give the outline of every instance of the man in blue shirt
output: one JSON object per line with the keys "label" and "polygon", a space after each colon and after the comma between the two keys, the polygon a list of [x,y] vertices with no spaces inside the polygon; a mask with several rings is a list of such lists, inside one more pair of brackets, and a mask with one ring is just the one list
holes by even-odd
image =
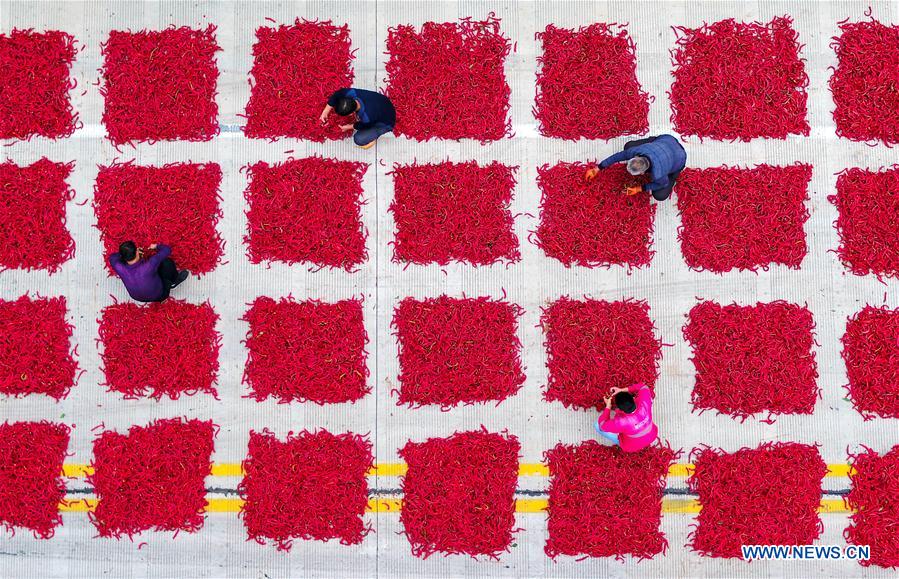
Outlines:
{"label": "man in blue shirt", "polygon": [[[598,167],[604,169],[617,162],[627,161],[627,170],[632,175],[641,175],[649,171],[653,180],[643,186],[643,190],[650,192],[657,201],[662,201],[670,197],[674,185],[681,171],[685,168],[687,156],[685,150],[677,139],[670,135],[662,135],[625,143],[624,150],[607,158],[600,163]],[[598,171],[597,167],[591,167],[585,175],[588,180],[594,178]]]}
{"label": "man in blue shirt", "polygon": [[341,129],[346,131],[355,129],[354,142],[359,146],[366,149],[372,146],[380,136],[392,131],[396,123],[396,112],[390,100],[385,96],[377,92],[353,88],[344,88],[337,91],[330,96],[320,118],[322,124],[326,123],[329,115],[332,111],[343,117],[356,114],[357,122],[353,124],[341,125]]}
{"label": "man in blue shirt", "polygon": [[128,241],[121,244],[118,253],[112,254],[109,258],[110,265],[122,280],[130,296],[137,301],[146,302],[161,302],[169,297],[170,290],[184,281],[190,274],[186,271],[178,271],[175,263],[170,257],[171,249],[168,245],[160,244],[153,244],[148,248],[157,252],[150,257],[143,260],[144,253],[142,248],[138,248],[133,241]]}

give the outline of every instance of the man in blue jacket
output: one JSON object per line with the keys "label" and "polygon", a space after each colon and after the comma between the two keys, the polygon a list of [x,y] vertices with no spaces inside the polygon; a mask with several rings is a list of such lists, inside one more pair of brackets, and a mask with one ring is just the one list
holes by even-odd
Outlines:
{"label": "man in blue jacket", "polygon": [[175,262],[170,258],[171,249],[168,245],[160,244],[153,244],[148,248],[157,252],[150,257],[143,260],[144,253],[142,248],[138,248],[133,241],[126,241],[120,245],[118,253],[112,254],[109,258],[110,265],[122,280],[130,296],[137,301],[146,302],[161,302],[169,297],[170,290],[183,282],[190,274],[186,271],[178,271]]}
{"label": "man in blue jacket", "polygon": [[[604,169],[617,162],[627,161],[627,170],[632,175],[641,175],[649,171],[653,180],[643,186],[643,190],[650,192],[657,201],[662,201],[670,197],[674,185],[681,171],[685,168],[687,156],[683,147],[675,137],[670,135],[663,135],[625,143],[624,150],[607,158],[600,163],[598,168]],[[590,180],[595,177],[598,172],[597,167],[591,167],[586,174],[586,178]]]}
{"label": "man in blue jacket", "polygon": [[337,91],[330,96],[320,118],[322,124],[326,123],[328,117],[332,111],[343,117],[356,114],[357,122],[353,124],[340,125],[341,130],[347,131],[355,129],[354,140],[355,144],[366,149],[372,146],[379,137],[393,130],[396,122],[396,112],[390,100],[385,96],[377,92],[353,88],[345,88]]}

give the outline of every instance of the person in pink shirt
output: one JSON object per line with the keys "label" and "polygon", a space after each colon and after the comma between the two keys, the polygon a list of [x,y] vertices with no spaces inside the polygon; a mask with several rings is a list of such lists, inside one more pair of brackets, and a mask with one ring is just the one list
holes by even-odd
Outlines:
{"label": "person in pink shirt", "polygon": [[[624,452],[637,452],[652,444],[658,438],[658,429],[653,420],[652,413],[653,392],[644,383],[633,384],[630,389],[618,388],[613,388],[610,396],[605,398],[606,407],[601,414],[595,426],[598,433],[605,438],[620,446]],[[613,402],[615,414],[612,418]]]}

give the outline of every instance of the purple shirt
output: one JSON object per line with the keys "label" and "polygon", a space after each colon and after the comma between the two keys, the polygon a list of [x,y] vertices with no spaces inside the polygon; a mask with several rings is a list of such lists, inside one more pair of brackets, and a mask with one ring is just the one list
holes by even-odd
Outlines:
{"label": "purple shirt", "polygon": [[109,258],[110,265],[122,280],[130,296],[135,300],[145,302],[159,301],[164,295],[164,289],[163,282],[158,272],[158,268],[164,259],[170,256],[172,248],[163,244],[159,244],[155,255],[145,260],[141,260],[131,265],[124,262],[118,252],[112,254]]}

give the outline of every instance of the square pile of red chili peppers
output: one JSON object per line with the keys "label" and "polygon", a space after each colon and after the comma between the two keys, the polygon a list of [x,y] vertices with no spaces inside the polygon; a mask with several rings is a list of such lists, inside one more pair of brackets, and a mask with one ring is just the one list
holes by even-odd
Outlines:
{"label": "square pile of red chili peppers", "polygon": [[274,139],[278,137],[291,137],[322,142],[328,139],[340,139],[352,134],[339,129],[340,118],[333,114],[325,126],[318,120],[329,96],[338,89],[351,87],[353,79],[351,41],[348,26],[334,26],[330,21],[317,22],[297,19],[292,26],[260,27],[256,29],[257,40],[253,47],[254,62],[251,72],[251,96],[246,108],[247,121],[244,131],[248,137]]}
{"label": "square pile of red chili peppers", "polygon": [[107,257],[117,251],[122,242],[132,240],[140,247],[146,248],[155,242],[172,246],[172,257],[180,269],[186,269],[195,274],[209,273],[221,261],[224,250],[223,241],[215,226],[221,217],[219,190],[222,174],[218,164],[171,164],[160,167],[138,166],[129,161],[101,167],[95,184],[93,205]]}
{"label": "square pile of red chili peppers", "polygon": [[648,131],[649,96],[641,87],[636,77],[636,47],[625,27],[617,24],[596,23],[576,30],[559,28],[551,24],[536,36],[542,42],[543,54],[536,59],[541,66],[537,74],[537,93],[534,114],[539,124],[541,134],[550,137],[573,140],[582,139],[609,139],[628,134],[641,134]]}
{"label": "square pile of red chili peppers", "polygon": [[396,225],[396,235],[394,243],[394,261],[422,264],[433,263],[444,265],[452,261],[481,265],[489,264],[502,260],[511,262],[520,260],[518,239],[513,230],[514,218],[509,209],[516,181],[514,175],[517,169],[494,162],[485,166],[471,162],[455,163],[396,165],[391,173],[394,183],[394,198],[389,208],[393,214]]}
{"label": "square pile of red chili peppers", "polygon": [[853,405],[867,420],[874,417],[889,418],[899,418],[899,309],[867,307],[849,319],[842,340],[842,356],[845,362],[848,376],[848,392]]}
{"label": "square pile of red chili peppers", "polygon": [[109,430],[102,433],[94,440],[93,474],[88,475],[87,480],[93,487],[99,503],[89,515],[100,536],[119,539],[152,529],[156,531],[194,532],[200,529],[204,520],[203,514],[207,505],[205,477],[210,474],[214,435],[217,428],[211,421],[166,419],[154,421],[146,426],[132,426],[126,435]]}
{"label": "square pile of red chili peppers", "polygon": [[682,223],[678,233],[685,261],[691,268],[722,273],[735,269],[756,271],[778,263],[797,270],[808,251],[803,227],[809,216],[807,207],[809,182],[812,174],[812,165],[798,164],[781,167],[762,164],[752,168],[722,167],[685,170],[676,183],[677,203]]}
{"label": "square pile of red chili peppers", "polygon": [[362,178],[367,168],[366,164],[319,157],[311,157],[270,165],[264,162],[255,163],[248,168],[250,182],[245,197],[249,205],[247,212],[248,230],[245,240],[250,262],[278,261],[290,264],[308,262],[320,267],[342,268],[350,271],[367,259],[366,242],[367,234],[361,222]]}
{"label": "square pile of red chili peppers", "polygon": [[656,206],[647,194],[628,196],[623,193],[627,186],[647,183],[649,178],[630,176],[623,165],[615,165],[601,170],[593,180],[587,182],[584,177],[589,165],[582,163],[563,163],[551,167],[547,165],[538,168],[537,183],[541,191],[540,220],[534,241],[547,255],[560,261],[566,266],[576,265],[587,267],[625,265],[629,268],[649,266],[654,252],[651,248]]}
{"label": "square pile of red chili peppers", "polygon": [[844,265],[857,275],[873,274],[879,277],[899,278],[899,246],[896,242],[899,237],[899,177],[899,164],[888,169],[877,172],[859,168],[846,169],[839,174],[837,181],[837,194],[829,196],[828,200],[837,207],[839,214],[836,225],[840,240],[838,255]]}
{"label": "square pile of red chili peppers", "polygon": [[423,300],[406,298],[397,306],[392,324],[398,337],[400,365],[398,403],[413,406],[436,404],[446,410],[455,405],[494,401],[499,402],[516,393],[525,381],[520,358],[521,344],[516,334],[517,319],[524,311],[517,305],[484,297],[458,299],[442,296]]}
{"label": "square pile of red chili peppers", "polygon": [[545,454],[551,477],[548,504],[548,537],[545,547],[546,554],[554,558],[560,555],[623,558],[626,554],[641,559],[651,558],[667,550],[668,543],[660,528],[662,513],[662,501],[668,471],[678,454],[668,447],[653,446],[632,454],[623,453],[617,446],[607,446],[591,440],[577,445],[560,444]]}
{"label": "square pile of red chili peppers", "polygon": [[0,394],[17,397],[32,394],[42,394],[50,396],[58,400],[67,396],[76,381],[78,366],[75,357],[77,349],[71,344],[74,327],[66,321],[67,307],[65,297],[47,298],[31,298],[26,295],[14,301],[0,300],[0,390]]}
{"label": "square pile of red chili peppers", "polygon": [[698,495],[701,506],[695,530],[690,533],[690,548],[706,556],[729,558],[742,558],[741,545],[810,545],[824,532],[818,512],[822,495],[821,484],[828,469],[815,446],[795,443],[769,443],[754,449],[744,448],[732,453],[709,448],[697,449],[690,458],[696,468],[687,481],[689,488]]}
{"label": "square pile of red chili peppers", "polygon": [[28,166],[19,166],[11,162],[0,164],[0,268],[35,270],[42,269],[54,273],[74,255],[75,244],[66,226],[66,203],[74,198],[74,192],[66,183],[74,164],[55,163],[43,158]]}
{"label": "square pile of red chili peppers", "polygon": [[282,403],[310,401],[319,404],[354,402],[365,396],[370,390],[367,381],[369,373],[366,363],[368,338],[364,325],[362,302],[356,299],[325,303],[313,300],[297,302],[290,298],[283,298],[277,301],[268,297],[258,297],[243,318],[250,326],[245,343],[249,353],[243,379],[250,389],[249,395],[260,402],[272,397]]}
{"label": "square pile of red chili peppers", "polygon": [[835,106],[833,115],[838,136],[857,141],[880,141],[888,146],[899,142],[899,79],[896,64],[899,60],[899,25],[888,26],[871,18],[868,22],[840,22],[841,35],[833,38],[831,46],[836,52],[838,62],[829,83]]}
{"label": "square pile of red chili peppers", "polygon": [[457,140],[464,138],[476,139],[482,142],[495,141],[511,135],[511,122],[509,115],[511,89],[506,80],[504,69],[505,59],[511,49],[510,40],[500,32],[500,21],[491,14],[483,22],[464,17],[459,23],[442,23],[426,22],[418,33],[412,25],[401,25],[389,29],[386,44],[389,58],[385,66],[387,76],[385,93],[393,102],[397,115],[396,133],[420,141],[436,138]]}
{"label": "square pile of red chili peppers", "polygon": [[349,433],[334,435],[327,431],[290,433],[283,442],[269,431],[251,432],[247,459],[243,463],[245,475],[238,487],[244,503],[241,513],[249,538],[263,545],[270,539],[280,550],[289,551],[295,539],[326,541],[337,538],[344,545],[358,544],[373,529],[362,519],[368,503],[367,473],[373,465],[372,444],[365,437]]}
{"label": "square pile of red chili peppers", "polygon": [[110,390],[124,394],[125,398],[151,397],[158,400],[165,396],[173,399],[202,392],[217,396],[214,385],[219,367],[218,354],[221,344],[221,335],[214,329],[219,317],[208,303],[196,305],[168,298],[165,302],[141,305],[131,302],[117,303],[104,309],[99,324],[99,336],[104,348],[101,355],[106,383]]}
{"label": "square pile of red chili peppers", "polygon": [[692,347],[696,376],[692,400],[695,409],[704,410],[710,409],[742,419],[760,413],[777,414],[811,414],[819,394],[817,365],[812,347],[814,342],[814,323],[812,314],[807,308],[781,301],[745,306],[734,304],[724,306],[705,300],[691,309],[688,323],[683,329],[684,338]]}
{"label": "square pile of red chili peppers", "polygon": [[8,422],[0,425],[0,525],[13,534],[19,529],[27,529],[37,538],[48,539],[54,535],[56,527],[63,523],[59,508],[64,501],[66,487],[61,475],[69,441],[69,426],[45,422]]}
{"label": "square pile of red chili peppers", "polygon": [[631,300],[610,302],[590,299],[579,301],[563,297],[543,310],[541,325],[545,333],[545,342],[549,377],[545,395],[546,401],[560,401],[567,407],[590,409],[603,404],[603,399],[613,387],[627,388],[637,383],[644,383],[652,389],[658,376],[658,365],[661,358],[661,344],[655,333],[655,328],[650,316],[647,302]]}
{"label": "square pile of red chili peppers", "polygon": [[791,134],[809,135],[810,127],[806,119],[806,108],[808,79],[803,60],[799,57],[800,47],[790,16],[773,18],[769,23],[743,23],[728,19],[694,29],[681,26],[673,26],[678,42],[672,54],[674,80],[669,93],[672,110],[671,120],[677,133],[720,140],[749,140],[755,138],[785,138]]}
{"label": "square pile of red chili peppers", "polygon": [[864,566],[874,565],[892,569],[899,568],[899,445],[895,445],[883,455],[879,455],[871,449],[864,447],[864,452],[851,456],[852,469],[849,474],[851,485],[850,493],[845,497],[845,502],[853,512],[850,516],[851,525],[844,530],[844,536],[848,544],[871,546],[871,560],[859,562]]}
{"label": "square pile of red chili peppers", "polygon": [[510,548],[515,530],[515,491],[518,479],[520,444],[515,436],[488,432],[483,426],[477,431],[458,432],[448,438],[431,438],[421,443],[408,442],[398,453],[408,466],[408,472],[402,479],[403,503],[400,519],[414,556],[426,558],[434,553],[480,555],[495,559]]}
{"label": "square pile of red chili peppers", "polygon": [[219,133],[216,97],[218,74],[215,53],[220,50],[215,37],[216,26],[211,25],[202,30],[174,26],[161,31],[111,31],[107,42],[102,45],[103,64],[101,93],[105,101],[103,119],[110,141],[116,146],[137,141],[164,141],[177,140],[200,141],[208,140]]}
{"label": "square pile of red chili peppers", "polygon": [[0,34],[0,139],[29,139],[34,136],[54,138],[67,137],[75,131],[78,113],[73,112],[69,92],[77,84],[70,76],[70,69],[76,55],[75,40],[70,34],[58,31],[36,32],[32,30],[13,29],[9,34]]}

